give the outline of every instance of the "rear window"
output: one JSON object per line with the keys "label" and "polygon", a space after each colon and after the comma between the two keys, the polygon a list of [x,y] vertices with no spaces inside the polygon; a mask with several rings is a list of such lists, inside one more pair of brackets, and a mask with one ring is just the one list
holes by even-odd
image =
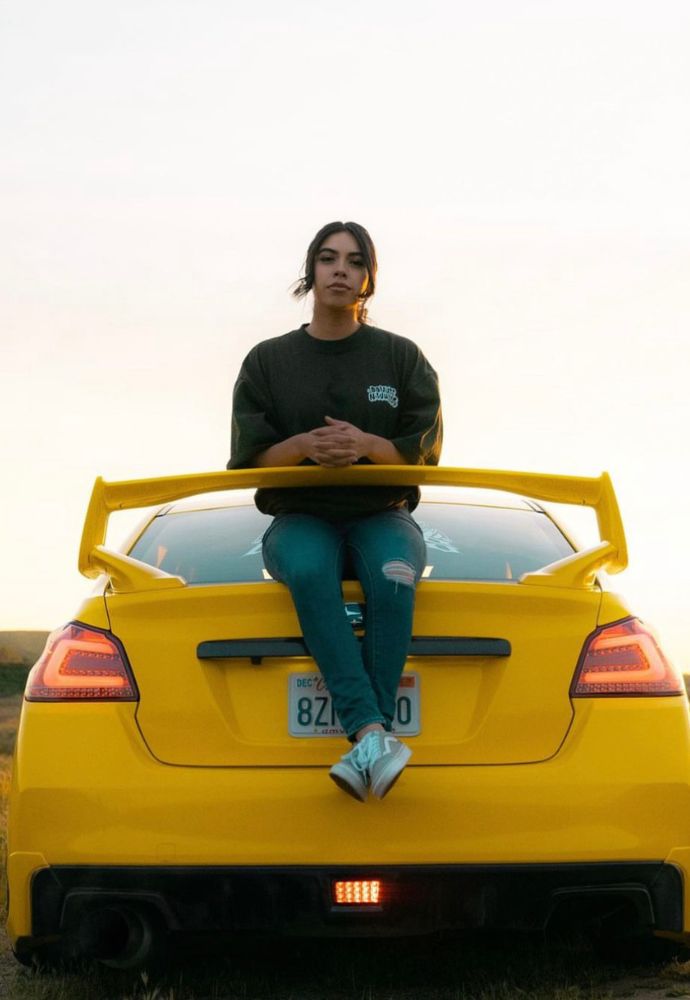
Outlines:
{"label": "rear window", "polygon": [[[538,511],[422,502],[413,515],[423,531],[427,547],[426,578],[438,580],[517,580],[522,574],[536,570],[573,552],[572,547],[548,516]],[[168,513],[154,518],[128,554],[146,563],[183,578],[192,584],[251,582],[270,579],[264,569],[261,554],[261,538],[272,519],[251,506]]]}

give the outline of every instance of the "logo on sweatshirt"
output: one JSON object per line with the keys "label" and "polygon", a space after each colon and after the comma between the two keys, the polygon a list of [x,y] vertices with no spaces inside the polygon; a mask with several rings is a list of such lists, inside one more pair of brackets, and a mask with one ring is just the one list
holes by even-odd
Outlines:
{"label": "logo on sweatshirt", "polygon": [[396,388],[386,385],[370,385],[367,390],[369,402],[387,402],[392,408],[397,408],[399,404]]}

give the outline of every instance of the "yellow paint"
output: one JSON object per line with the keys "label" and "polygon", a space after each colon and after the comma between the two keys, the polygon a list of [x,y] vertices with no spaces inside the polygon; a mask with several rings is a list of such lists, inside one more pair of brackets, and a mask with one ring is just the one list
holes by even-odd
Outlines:
{"label": "yellow paint", "polygon": [[[570,733],[559,755],[539,764],[448,767],[410,763],[392,795],[382,802],[359,803],[343,795],[328,779],[327,766],[214,768],[161,766],[148,752],[137,729],[132,705],[26,705],[19,749],[19,763],[11,798],[9,835],[10,935],[13,939],[27,926],[27,885],[33,871],[48,864],[162,864],[161,844],[175,844],[175,864],[192,865],[502,863],[671,860],[688,872],[690,815],[689,750],[686,699],[676,698],[578,701]],[[685,931],[690,931],[690,913],[686,913]]]}

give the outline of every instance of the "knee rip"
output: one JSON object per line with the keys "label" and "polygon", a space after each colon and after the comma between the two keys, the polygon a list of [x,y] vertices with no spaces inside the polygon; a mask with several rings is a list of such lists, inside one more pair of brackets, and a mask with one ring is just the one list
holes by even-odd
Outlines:
{"label": "knee rip", "polygon": [[382,573],[386,579],[396,584],[396,590],[398,584],[412,588],[415,586],[415,570],[413,566],[404,560],[392,560],[383,564],[382,569]]}

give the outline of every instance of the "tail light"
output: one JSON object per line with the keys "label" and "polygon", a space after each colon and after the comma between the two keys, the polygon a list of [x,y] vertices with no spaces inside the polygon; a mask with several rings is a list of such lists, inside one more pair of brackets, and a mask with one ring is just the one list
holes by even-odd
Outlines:
{"label": "tail light", "polygon": [[53,632],[48,639],[43,653],[30,672],[24,697],[29,701],[138,701],[138,692],[123,649],[117,639],[107,632],[74,623]]}
{"label": "tail light", "polygon": [[637,619],[628,619],[599,629],[588,638],[580,659],[571,688],[571,697],[624,696],[654,696],[683,694],[685,690],[681,679],[660,648],[651,629]]}

